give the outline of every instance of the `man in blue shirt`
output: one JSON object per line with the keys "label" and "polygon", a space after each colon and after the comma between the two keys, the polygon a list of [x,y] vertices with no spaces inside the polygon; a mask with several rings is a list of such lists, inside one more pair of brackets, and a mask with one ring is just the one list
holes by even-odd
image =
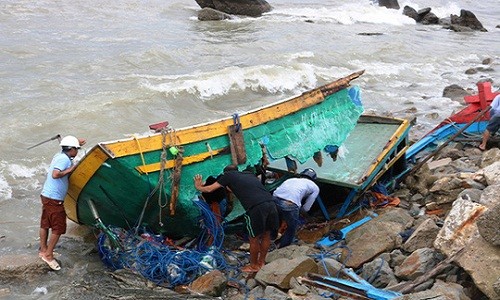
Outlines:
{"label": "man in blue shirt", "polygon": [[281,219],[286,223],[287,227],[280,240],[279,247],[281,248],[290,245],[293,241],[299,222],[299,211],[308,212],[318,196],[320,191],[318,186],[313,182],[317,177],[316,173],[313,169],[309,168],[301,172],[301,178],[291,178],[286,180],[275,190],[273,194]]}
{"label": "man in blue shirt", "polygon": [[490,119],[487,126],[485,131],[484,131],[482,139],[482,143],[479,145],[479,149],[483,151],[486,149],[487,141],[489,140],[490,136],[495,134],[498,130],[500,127],[500,95],[497,95],[493,100],[490,106],[491,106],[490,113]]}
{"label": "man in blue shirt", "polygon": [[[60,270],[60,266],[54,258],[53,251],[61,235],[66,233],[66,214],[64,209],[63,202],[68,190],[69,184],[69,176],[75,168],[72,160],[76,156],[81,145],[85,144],[85,140],[70,136],[66,136],[61,140],[60,144],[62,151],[54,156],[50,165],[45,183],[41,193],[42,209],[42,213],[40,225],[40,242],[39,257],[48,264],[51,269],[56,270]],[[51,229],[50,240],[49,237],[49,229]]]}

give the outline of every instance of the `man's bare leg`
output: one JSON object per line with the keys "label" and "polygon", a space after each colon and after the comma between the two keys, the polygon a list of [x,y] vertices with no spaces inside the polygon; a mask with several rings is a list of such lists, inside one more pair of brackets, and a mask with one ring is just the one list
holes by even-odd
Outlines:
{"label": "man's bare leg", "polygon": [[40,238],[40,245],[39,254],[43,255],[47,251],[48,231],[49,231],[48,229],[40,228],[39,232]]}
{"label": "man's bare leg", "polygon": [[249,239],[250,251],[250,265],[246,266],[241,269],[243,272],[257,272],[259,269],[258,261],[259,257],[260,247],[260,239],[262,235],[255,237],[250,237]]}
{"label": "man's bare leg", "polygon": [[54,259],[53,252],[56,245],[61,235],[59,234],[55,234],[52,232],[50,236],[49,242],[48,242],[46,251],[44,253],[45,258],[49,260],[50,261]]}
{"label": "man's bare leg", "polygon": [[266,231],[262,236],[262,240],[261,238],[259,253],[258,262],[259,269],[263,267],[265,264],[265,260],[270,246],[271,240],[271,235],[270,231]]}
{"label": "man's bare leg", "polygon": [[484,151],[486,148],[487,142],[489,139],[491,134],[490,133],[487,129],[483,132],[482,142],[479,146],[479,149]]}

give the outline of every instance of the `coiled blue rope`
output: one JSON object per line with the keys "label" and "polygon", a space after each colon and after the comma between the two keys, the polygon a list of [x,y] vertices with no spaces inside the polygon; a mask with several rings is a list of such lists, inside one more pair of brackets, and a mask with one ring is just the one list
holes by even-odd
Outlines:
{"label": "coiled blue rope", "polygon": [[[142,237],[136,234],[137,230],[126,231],[119,228],[109,228],[120,240],[122,245],[121,249],[113,249],[110,244],[106,235],[102,232],[98,239],[98,251],[102,261],[113,270],[127,268],[136,271],[146,278],[159,285],[170,287],[188,284],[201,275],[213,269],[224,270],[228,268],[222,247],[224,236],[223,226],[218,221],[206,202],[194,200],[195,204],[199,207],[201,213],[200,222],[202,230],[198,240],[197,249],[193,250],[188,249],[178,250],[163,243],[163,237],[144,232]],[[209,238],[213,239],[211,245],[206,245]]]}

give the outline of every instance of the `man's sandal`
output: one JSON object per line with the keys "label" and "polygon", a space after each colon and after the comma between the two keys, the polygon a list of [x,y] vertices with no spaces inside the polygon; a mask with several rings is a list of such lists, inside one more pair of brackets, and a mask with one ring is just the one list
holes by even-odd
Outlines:
{"label": "man's sandal", "polygon": [[50,260],[50,261],[45,257],[43,255],[39,257],[43,260],[43,261],[47,263],[47,264],[52,270],[57,271],[61,269],[61,268],[58,262],[54,259]]}

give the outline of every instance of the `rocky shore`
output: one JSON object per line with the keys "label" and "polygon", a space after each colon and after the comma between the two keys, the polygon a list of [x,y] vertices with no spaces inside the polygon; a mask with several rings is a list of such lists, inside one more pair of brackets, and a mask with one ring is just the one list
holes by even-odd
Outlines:
{"label": "rocky shore", "polygon": [[[164,299],[199,299],[217,297],[228,299],[321,299],[329,298],[348,299],[336,296],[330,291],[305,284],[308,274],[313,273],[352,280],[345,272],[351,270],[376,288],[402,292],[400,299],[500,299],[500,241],[498,224],[500,209],[500,150],[495,148],[482,152],[472,144],[451,143],[406,180],[391,196],[400,198],[399,206],[373,209],[364,209],[347,219],[315,223],[314,216],[299,233],[298,244],[269,252],[266,265],[256,274],[239,273],[236,268],[212,271],[200,277],[188,286],[177,287],[175,291],[156,286],[130,270],[107,271],[99,260],[93,241],[81,237],[93,237],[88,229],[76,227],[62,240],[59,259],[64,269],[53,273],[36,255],[36,248],[32,255],[16,255],[0,257],[0,299],[36,299],[46,294],[58,299],[101,299],[105,298]],[[319,248],[314,242],[333,229],[340,229],[355,221],[373,213],[379,215],[363,225],[349,232],[341,243],[329,248]],[[226,236],[225,248],[243,259],[237,262],[233,256],[227,256],[229,265],[245,264],[245,243],[234,236]]]}

